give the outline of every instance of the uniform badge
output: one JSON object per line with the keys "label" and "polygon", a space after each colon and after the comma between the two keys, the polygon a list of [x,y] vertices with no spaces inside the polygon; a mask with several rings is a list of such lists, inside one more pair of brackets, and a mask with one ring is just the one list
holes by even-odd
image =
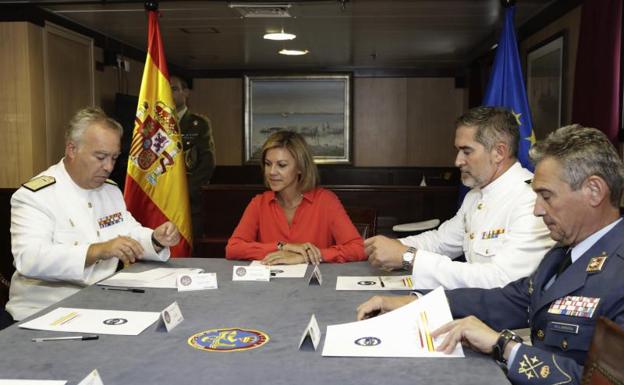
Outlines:
{"label": "uniform badge", "polygon": [[55,183],[56,182],[55,177],[42,175],[43,176],[36,177],[25,183],[21,185],[31,191],[36,192]]}
{"label": "uniform badge", "polygon": [[256,330],[236,328],[223,328],[219,329],[213,329],[205,331],[192,335],[187,341],[189,345],[199,350],[219,352],[230,352],[254,349],[262,346],[269,341],[269,337],[266,333]]}
{"label": "uniform badge", "polygon": [[519,363],[518,373],[527,375],[527,379],[532,379],[534,378],[539,379],[540,377],[545,378],[551,373],[547,365],[544,365],[544,362],[539,360],[536,356],[529,358],[525,353]]}
{"label": "uniform badge", "polygon": [[586,272],[591,273],[597,272],[601,271],[604,264],[607,258],[607,254],[603,251],[602,255],[591,258],[591,259],[587,266],[586,271]]}
{"label": "uniform badge", "polygon": [[592,317],[600,301],[600,298],[585,297],[579,296],[566,296],[566,297],[558,299],[552,303],[547,313],[556,314],[560,314],[579,317],[590,318]]}
{"label": "uniform badge", "polygon": [[123,217],[121,212],[117,212],[117,213],[112,214],[98,219],[98,224],[100,229],[108,227],[114,225],[123,221]]}

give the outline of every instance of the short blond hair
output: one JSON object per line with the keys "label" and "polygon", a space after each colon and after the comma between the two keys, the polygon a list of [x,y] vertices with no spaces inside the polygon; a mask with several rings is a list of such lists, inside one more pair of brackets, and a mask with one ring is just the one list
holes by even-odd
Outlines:
{"label": "short blond hair", "polygon": [[299,186],[302,192],[307,192],[317,187],[320,182],[318,170],[305,139],[298,133],[290,131],[278,131],[269,136],[262,147],[261,165],[265,186],[269,187],[265,175],[265,163],[267,151],[274,148],[286,148],[296,161],[296,168],[300,171],[299,182]]}

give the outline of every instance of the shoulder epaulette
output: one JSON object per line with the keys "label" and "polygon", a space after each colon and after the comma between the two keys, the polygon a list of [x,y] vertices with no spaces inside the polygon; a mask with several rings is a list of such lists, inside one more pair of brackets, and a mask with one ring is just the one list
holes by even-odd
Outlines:
{"label": "shoulder epaulette", "polygon": [[51,176],[41,175],[43,176],[36,177],[25,183],[21,185],[31,191],[36,192],[56,183],[56,179]]}
{"label": "shoulder epaulette", "polygon": [[116,186],[118,186],[118,184],[114,181],[110,179],[107,179],[105,182],[105,183],[110,184]]}

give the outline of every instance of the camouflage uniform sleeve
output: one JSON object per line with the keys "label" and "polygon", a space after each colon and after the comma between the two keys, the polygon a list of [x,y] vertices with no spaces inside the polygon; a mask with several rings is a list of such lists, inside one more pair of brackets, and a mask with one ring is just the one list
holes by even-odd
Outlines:
{"label": "camouflage uniform sleeve", "polygon": [[526,344],[522,344],[517,353],[514,361],[510,367],[508,372],[508,376],[512,384],[551,385],[576,384],[580,384],[583,370],[583,367],[577,363],[574,359],[561,357],[555,354]]}

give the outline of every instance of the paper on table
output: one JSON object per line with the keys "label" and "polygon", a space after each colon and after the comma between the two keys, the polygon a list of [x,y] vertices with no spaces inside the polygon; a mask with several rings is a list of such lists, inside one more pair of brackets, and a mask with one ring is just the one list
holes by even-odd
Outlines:
{"label": "paper on table", "polygon": [[442,287],[434,290],[420,299],[391,312],[366,320],[337,325],[328,325],[322,356],[395,357],[463,357],[464,353],[459,343],[453,353],[449,355],[434,350],[443,340],[444,335],[433,339],[429,333],[453,319]]}
{"label": "paper on table", "polygon": [[44,330],[62,332],[75,332],[97,334],[124,335],[137,335],[155,322],[161,314],[157,312],[148,312],[128,311],[68,308],[59,307],[48,313],[35,319],[19,325],[20,328],[39,330]]}
{"label": "paper on table", "polygon": [[46,380],[31,380],[25,379],[27,380],[7,379],[0,379],[0,385],[65,385],[68,381]]}
{"label": "paper on table", "polygon": [[379,290],[412,290],[412,283],[411,276],[407,275],[402,276],[337,276],[336,290],[364,290],[368,291]]}
{"label": "paper on table", "polygon": [[[291,265],[274,265],[270,266],[271,276],[273,278],[304,278],[307,270],[308,264],[295,264]],[[260,261],[255,261],[251,262],[250,266],[256,266],[258,265],[263,266]]]}
{"label": "paper on table", "polygon": [[145,271],[136,273],[124,272],[120,272],[111,277],[96,283],[99,285],[122,287],[162,288],[177,288],[177,275],[186,274],[200,273],[204,271],[203,269],[191,268],[155,268]]}

